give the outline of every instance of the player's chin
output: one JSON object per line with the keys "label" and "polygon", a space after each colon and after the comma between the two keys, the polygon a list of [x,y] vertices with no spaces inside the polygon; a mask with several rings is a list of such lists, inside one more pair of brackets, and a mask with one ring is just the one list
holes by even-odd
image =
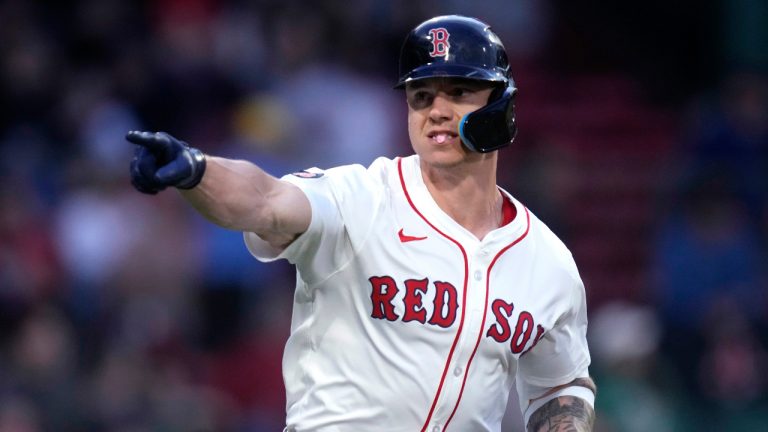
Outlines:
{"label": "player's chin", "polygon": [[467,161],[467,155],[464,149],[457,149],[441,148],[441,149],[425,152],[420,154],[420,158],[426,163],[437,168],[449,168],[461,165]]}

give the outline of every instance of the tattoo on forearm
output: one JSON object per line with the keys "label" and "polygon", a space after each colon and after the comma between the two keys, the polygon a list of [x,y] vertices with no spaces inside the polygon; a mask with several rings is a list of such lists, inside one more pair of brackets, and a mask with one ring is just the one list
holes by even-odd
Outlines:
{"label": "tattoo on forearm", "polygon": [[592,432],[595,416],[594,409],[581,398],[569,396],[562,396],[550,401],[534,412],[529,421],[527,432]]}

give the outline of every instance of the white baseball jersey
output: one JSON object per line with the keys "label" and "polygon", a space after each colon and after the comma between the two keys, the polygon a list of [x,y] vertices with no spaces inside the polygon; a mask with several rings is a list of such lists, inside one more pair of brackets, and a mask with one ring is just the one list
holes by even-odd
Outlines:
{"label": "white baseball jersey", "polygon": [[491,232],[481,241],[442,211],[428,192],[421,175],[418,156],[393,159],[379,158],[367,169],[359,165],[344,166],[323,171],[315,169],[283,178],[303,189],[311,204],[312,214],[310,228],[278,255],[254,233],[245,233],[246,244],[253,255],[264,261],[285,258],[298,267],[291,331],[284,353],[283,370],[287,396],[287,430],[348,432],[499,431],[514,379],[532,388],[557,386],[586,375],[590,359],[587,346],[585,291],[570,253],[559,239],[523,205],[502,190],[517,210],[513,221]]}

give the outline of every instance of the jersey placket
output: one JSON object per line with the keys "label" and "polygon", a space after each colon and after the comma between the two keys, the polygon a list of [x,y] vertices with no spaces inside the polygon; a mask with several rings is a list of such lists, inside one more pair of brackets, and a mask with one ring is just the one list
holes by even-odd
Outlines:
{"label": "jersey placket", "polygon": [[[464,298],[461,303],[462,319],[456,331],[460,333],[453,350],[443,364],[444,374],[438,386],[438,392],[430,402],[433,404],[422,428],[421,432],[439,432],[448,427],[460,401],[468,372],[467,368],[480,341],[489,288],[486,283],[487,272],[492,255],[489,251],[490,243],[479,242],[471,233],[458,227],[456,223],[448,218],[433,201],[426,188],[420,181],[420,173],[417,165],[403,170],[403,159],[398,159],[398,174],[405,199],[414,212],[433,230],[456,246],[463,256],[465,270],[462,293]],[[421,203],[426,212],[422,212],[415,202]],[[415,186],[413,190],[409,191],[407,184]],[[405,177],[404,172],[408,172],[409,182]],[[412,191],[416,199],[411,198]],[[432,221],[441,221],[437,225]]]}
{"label": "jersey placket", "polygon": [[486,279],[490,256],[486,247],[480,244],[474,250],[468,254],[468,267],[469,271],[467,287],[466,304],[461,306],[466,307],[465,325],[450,364],[433,416],[425,430],[431,432],[439,432],[448,428],[461,400],[463,390],[469,371],[471,357],[478,343],[478,338],[482,338],[483,317],[487,309],[486,305],[488,300]]}

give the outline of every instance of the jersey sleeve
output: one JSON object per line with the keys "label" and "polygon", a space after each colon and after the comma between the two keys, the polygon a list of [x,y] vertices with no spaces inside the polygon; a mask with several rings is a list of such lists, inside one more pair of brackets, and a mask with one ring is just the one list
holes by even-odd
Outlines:
{"label": "jersey sleeve", "polygon": [[571,281],[569,306],[559,318],[552,329],[546,333],[536,346],[520,358],[517,373],[517,387],[520,398],[521,408],[525,411],[529,400],[539,397],[550,388],[568,383],[577,378],[588,376],[588,367],[590,363],[590,357],[586,338],[587,326],[587,315],[585,289],[579,277]]}
{"label": "jersey sleeve", "polygon": [[244,233],[245,243],[252,255],[261,261],[267,262],[279,259],[286,259],[296,266],[304,282],[313,285],[329,277],[352,260],[371,230],[382,199],[381,187],[371,177],[365,168],[359,165],[351,165],[325,170],[321,170],[316,168],[282,177],[281,180],[289,182],[299,187],[309,200],[312,214],[309,228],[281,252],[272,248],[252,231]]}

